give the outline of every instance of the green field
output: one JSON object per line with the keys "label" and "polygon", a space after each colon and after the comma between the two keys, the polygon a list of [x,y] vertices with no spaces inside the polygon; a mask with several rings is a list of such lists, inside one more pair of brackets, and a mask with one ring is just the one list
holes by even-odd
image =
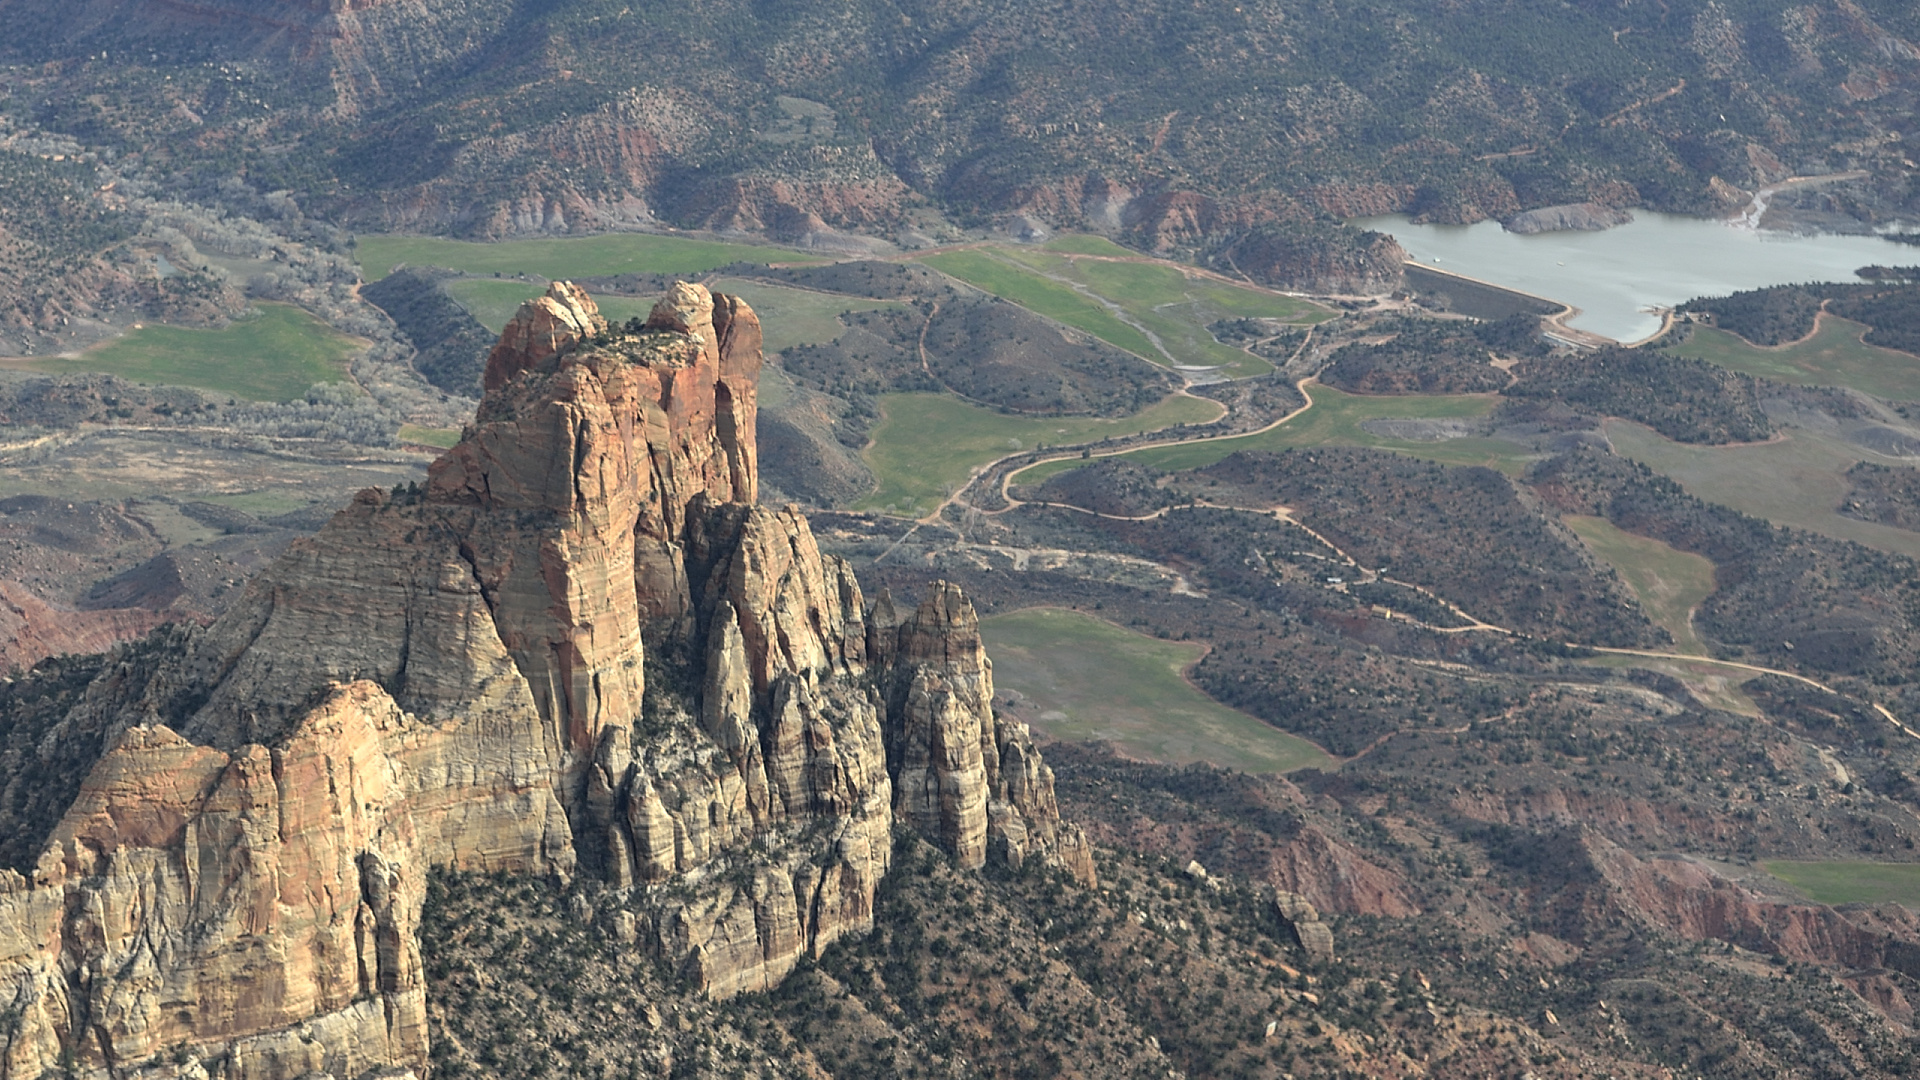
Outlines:
{"label": "green field", "polygon": [[1335,312],[1306,300],[1201,277],[1191,277],[1174,263],[1139,261],[1138,254],[1127,252],[1135,261],[1072,258],[1039,251],[1012,249],[1004,254],[1043,273],[1060,275],[1089,288],[1133,314],[1149,316],[1154,312],[1172,310],[1203,325],[1227,317],[1262,317],[1302,323],[1318,323],[1334,317]]}
{"label": "green field", "polygon": [[1310,324],[1333,317],[1333,312],[1304,300],[1188,275],[1172,263],[1073,257],[1079,255],[1141,257],[1101,238],[1080,236],[1057,239],[1039,250],[1009,247],[947,252],[924,260],[942,271],[1057,320],[1081,328],[1114,345],[1160,363],[1197,367],[1217,367],[1233,378],[1272,370],[1266,361],[1214,339],[1206,326],[1225,317],[1263,317]]}
{"label": "green field", "polygon": [[[1517,476],[1535,457],[1523,447],[1500,439],[1473,437],[1434,441],[1389,439],[1363,430],[1359,424],[1371,419],[1407,418],[1430,419],[1476,419],[1486,416],[1498,402],[1486,395],[1406,396],[1351,395],[1319,384],[1308,387],[1314,405],[1282,426],[1263,433],[1173,447],[1147,449],[1119,455],[1148,466],[1169,471],[1203,467],[1241,450],[1274,450],[1329,445],[1374,447],[1451,465],[1483,465]],[[1079,458],[1042,463],[1016,475],[1015,485],[1030,486],[1043,482],[1047,477],[1083,466]]]}
{"label": "green field", "polygon": [[1855,861],[1818,862],[1771,860],[1760,863],[1763,869],[1799,889],[1818,902],[1830,904],[1895,902],[1920,911],[1920,864]]}
{"label": "green field", "polygon": [[431,237],[391,235],[362,235],[357,240],[356,254],[367,281],[380,280],[399,264],[440,266],[473,274],[529,275],[550,279],[641,273],[675,274],[705,271],[734,262],[824,262],[819,256],[786,248],[629,233],[570,238],[551,238],[479,243]]}
{"label": "green field", "polygon": [[766,350],[773,352],[803,344],[823,344],[839,337],[847,329],[838,321],[841,313],[903,307],[899,302],[833,295],[730,278],[720,278],[712,284],[716,291],[740,296],[754,309],[762,324]]}
{"label": "green field", "polygon": [[1616,452],[1680,483],[1690,495],[1780,524],[1793,526],[1920,558],[1920,533],[1843,516],[1835,509],[1851,486],[1844,473],[1862,459],[1889,465],[1905,464],[1902,459],[1879,456],[1848,441],[1843,432],[1794,428],[1785,437],[1768,442],[1716,447],[1676,443],[1639,424],[1611,419],[1603,427]]}
{"label": "green field", "polygon": [[256,401],[283,401],[301,397],[313,384],[346,379],[346,361],[362,344],[338,332],[300,308],[283,303],[262,303],[248,316],[218,330],[149,326],[72,357],[53,357],[32,362],[32,369],[52,373],[102,372],[145,383],[188,386]]}
{"label": "green field", "polygon": [[1234,288],[1216,282],[1190,280],[1170,265],[1090,260],[1060,260],[1066,264],[1058,272],[1119,303],[1127,313],[1154,334],[1181,365],[1221,367],[1232,376],[1260,374],[1272,366],[1240,349],[1216,342],[1206,326],[1225,317],[1260,317],[1303,320],[1321,310],[1306,302]]}
{"label": "green field", "polygon": [[928,512],[968,478],[972,470],[1007,454],[1039,445],[1072,443],[1169,427],[1178,423],[1202,423],[1214,419],[1221,409],[1216,404],[1192,397],[1172,396],[1134,416],[1113,420],[1081,418],[1039,418],[1002,414],[946,394],[888,394],[881,398],[882,419],[873,427],[872,442],[863,455],[880,481],[878,489],[858,506],[917,516]]}
{"label": "green field", "polygon": [[943,253],[922,260],[940,271],[1062,323],[1079,328],[1116,347],[1159,363],[1166,359],[1140,330],[1119,318],[1112,308],[1038,273],[975,249]]}
{"label": "green field", "polygon": [[[716,291],[742,296],[761,319],[767,351],[775,352],[800,344],[824,343],[838,337],[845,329],[838,320],[840,313],[901,306],[895,302],[839,296],[722,277],[711,284]],[[448,282],[448,293],[494,334],[501,331],[522,303],[545,292],[545,283],[513,279],[475,278]],[[651,311],[653,300],[600,294],[593,298],[611,322],[623,322],[635,316],[644,317]]]}
{"label": "green field", "polygon": [[1861,324],[1823,314],[1818,332],[1806,341],[1785,347],[1758,347],[1729,332],[1712,327],[1696,326],[1690,339],[1667,350],[1677,355],[1697,358],[1741,372],[1793,384],[1849,387],[1882,398],[1909,401],[1920,400],[1920,357],[1863,343],[1860,336],[1869,329]]}
{"label": "green field", "polygon": [[[1126,457],[1165,471],[1204,467],[1240,450],[1274,450],[1325,445],[1366,446],[1388,449],[1424,459],[1455,465],[1484,465],[1517,475],[1532,457],[1523,447],[1502,440],[1474,437],[1435,441],[1388,439],[1363,430],[1359,425],[1367,420],[1380,418],[1475,419],[1488,415],[1498,402],[1490,395],[1386,396],[1351,395],[1317,384],[1308,387],[1314,406],[1282,426],[1263,433],[1179,446],[1136,451]],[[1045,466],[1020,474],[1019,483],[1032,483],[1047,474]],[[1052,465],[1054,473],[1078,466],[1076,462],[1065,462]]]}
{"label": "green field", "polygon": [[1256,773],[1285,772],[1310,766],[1329,767],[1333,760],[1316,746],[1211,700],[1180,675],[1206,651],[1202,645],[1157,640],[1076,612],[1036,607],[985,619],[981,631],[993,660],[996,689],[1017,691],[1041,711],[1038,726],[1051,737],[1071,741],[1108,740],[1131,756],[1174,764],[1201,762]]}
{"label": "green field", "polygon": [[1672,635],[1677,651],[1703,655],[1708,651],[1692,629],[1692,611],[1715,590],[1714,563],[1695,554],[1680,551],[1660,541],[1627,532],[1601,517],[1569,515],[1561,518],[1599,558],[1611,565],[1634,593],[1649,619]]}
{"label": "green field", "polygon": [[407,423],[400,426],[396,437],[403,442],[443,448],[450,448],[458,443],[461,433],[459,428],[429,428]]}

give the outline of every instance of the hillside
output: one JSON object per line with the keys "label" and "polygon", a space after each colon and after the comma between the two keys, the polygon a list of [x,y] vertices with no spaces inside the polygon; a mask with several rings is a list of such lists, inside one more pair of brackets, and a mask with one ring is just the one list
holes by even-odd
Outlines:
{"label": "hillside", "polygon": [[581,0],[531,7],[489,1],[353,4],[336,10],[271,0],[160,8],[97,0],[52,21],[37,0],[0,4],[15,115],[115,154],[151,153],[163,174],[210,179],[243,170],[257,191],[291,190],[308,213],[358,228],[495,236],[652,226],[736,228],[832,246],[846,231],[890,237],[926,228],[925,199],[959,222],[1019,219],[1108,230],[1145,249],[1193,246],[1263,223],[1400,211],[1444,223],[1580,202],[1702,213],[1786,175],[1867,168],[1853,205],[1871,221],[1912,209],[1896,146],[1879,137],[1899,127],[1920,70],[1920,21],[1895,0],[1678,2],[1656,7],[1504,0],[1339,8],[1296,0],[1198,8],[1157,0],[1034,7],[995,0],[957,5],[865,0],[832,13],[728,1],[691,8]]}
{"label": "hillside", "polygon": [[[646,318],[613,327],[583,291],[560,282],[520,310],[487,356],[476,418],[420,482],[363,491],[307,541],[216,503],[180,511],[261,566],[207,627],[177,623],[102,656],[45,661],[0,692],[0,918],[31,946],[0,956],[19,1008],[4,1013],[4,1080],[134,1058],[143,1077],[462,1076],[1339,1076],[1780,1076],[1843,1058],[1860,1077],[1904,1076],[1920,926],[1907,908],[1798,892],[1760,867],[1852,859],[1907,900],[1920,814],[1910,777],[1920,755],[1878,709],[1907,710],[1914,621],[1909,562],[1741,517],[1608,454],[1577,449],[1518,476],[1357,447],[1238,453],[1172,473],[1117,459],[1051,476],[1004,511],[924,524],[756,506],[761,446],[759,318],[740,299],[677,283]],[[1284,777],[1121,759],[1105,744],[1048,742],[1052,718],[984,654],[980,617],[1040,603],[1192,646],[1191,686],[1341,755]],[[1714,587],[1694,623],[1717,652],[1809,672],[1725,681],[1720,659],[1672,654],[1635,576],[1616,574],[1560,516],[1582,514],[1712,561]],[[155,510],[8,501],[14,548],[130,562],[153,551]],[[1393,364],[1455,363],[1477,334],[1390,321],[1407,337]],[[1271,376],[1225,387],[1223,398],[1257,420],[1296,406]],[[55,973],[81,955],[100,960],[89,991],[132,1011],[98,1010]],[[150,568],[117,577],[101,602],[136,604],[166,583]],[[14,405],[43,422],[102,402],[71,391]],[[231,1006],[262,972],[289,988],[262,1008]],[[188,402],[127,395],[158,421]],[[87,1041],[62,1023],[78,1009],[93,1019]],[[1618,667],[1588,645],[1638,649]],[[196,1005],[145,1013],[165,993]],[[1044,641],[1021,667],[1045,672]]]}
{"label": "hillside", "polygon": [[1342,222],[1392,212],[1430,223],[1601,224],[1644,209],[1723,217],[1792,175],[1859,174],[1777,193],[1793,221],[1858,232],[1920,219],[1910,139],[1920,87],[1920,15],[1904,0],[1302,0],[662,5],[654,0],[0,0],[0,1080],[638,1080],[642,1077],[1257,1080],[1819,1080],[1920,1075],[1920,327],[1920,267],[1692,300],[1648,348],[1574,348],[1540,305],[1411,264],[1394,238]]}

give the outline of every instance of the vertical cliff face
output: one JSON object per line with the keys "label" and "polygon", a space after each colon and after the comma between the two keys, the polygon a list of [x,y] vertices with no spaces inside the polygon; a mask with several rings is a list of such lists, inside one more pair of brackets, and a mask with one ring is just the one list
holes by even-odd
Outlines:
{"label": "vertical cliff face", "polygon": [[850,566],[820,552],[798,511],[757,506],[754,418],[761,329],[744,302],[679,284],[640,326],[610,328],[586,294],[561,282],[522,309],[490,356],[479,416],[421,489],[367,492],[250,586],[247,597],[205,633],[177,636],[168,654],[110,666],[65,724],[104,737],[105,750],[33,864],[0,872],[0,1080],[34,1077],[68,1059],[82,1071],[117,1070],[182,1046],[232,1080],[424,1067],[428,1050],[417,920],[432,867],[602,877],[644,911],[637,940],[716,996],[775,984],[804,955],[869,925],[896,818],[946,847],[963,866],[1047,856],[1088,874],[1085,844],[1057,819],[1050,776],[1023,728],[993,716],[991,674],[970,603],[944,583],[905,620],[884,595],[869,613]]}
{"label": "vertical cliff face", "polygon": [[941,581],[911,616],[899,620],[887,593],[879,598],[868,626],[869,646],[889,695],[888,762],[895,781],[895,814],[900,821],[943,843],[963,867],[980,867],[990,856],[1015,866],[1035,852],[1056,855],[1077,875],[1091,877],[1091,862],[1077,830],[1067,829],[1063,840],[1051,770],[1044,765],[1024,724],[994,716],[992,666],[985,652],[974,607],[957,586]]}

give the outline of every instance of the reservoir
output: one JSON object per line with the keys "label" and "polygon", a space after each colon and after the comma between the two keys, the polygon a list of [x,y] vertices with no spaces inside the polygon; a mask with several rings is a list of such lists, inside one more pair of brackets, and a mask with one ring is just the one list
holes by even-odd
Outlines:
{"label": "reservoir", "polygon": [[1854,270],[1870,264],[1905,265],[1920,263],[1920,250],[1875,237],[1783,234],[1720,221],[1636,210],[1634,222],[1599,232],[1510,233],[1491,220],[1468,226],[1412,224],[1402,215],[1357,219],[1349,224],[1390,234],[1421,264],[1566,303],[1580,309],[1570,326],[1628,343],[1659,330],[1661,317],[1648,309],[1671,307],[1692,298],[1791,283],[1856,281]]}

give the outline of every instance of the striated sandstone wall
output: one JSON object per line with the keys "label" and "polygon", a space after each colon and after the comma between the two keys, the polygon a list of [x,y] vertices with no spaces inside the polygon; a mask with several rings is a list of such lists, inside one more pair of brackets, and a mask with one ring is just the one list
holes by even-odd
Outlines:
{"label": "striated sandstone wall", "polygon": [[1060,823],[1051,770],[1043,763],[1025,724],[993,714],[992,664],[985,654],[976,610],[958,586],[940,581],[912,615],[901,620],[884,591],[867,620],[868,650],[888,696],[887,754],[896,789],[894,811],[903,823],[944,845],[963,867],[980,867],[991,857],[1017,867],[1031,854],[1049,854],[1082,880],[1092,880],[1091,854],[1078,828]]}
{"label": "striated sandstone wall", "polygon": [[297,544],[210,629],[171,636],[154,656],[110,666],[53,734],[102,732],[105,750],[32,866],[0,873],[0,1080],[27,1080],[70,1060],[82,1074],[172,1073],[175,1047],[226,1080],[275,1080],[425,1067],[428,1049],[417,924],[431,868],[595,875],[651,901],[633,936],[714,996],[767,987],[839,936],[869,928],[897,814],[967,865],[1048,857],[1089,878],[1092,860],[1078,831],[1057,821],[1052,778],[1024,728],[991,714],[991,674],[970,603],[945,583],[904,621],[884,595],[870,613],[849,565],[819,551],[803,515],[758,505],[754,427],[761,328],[744,302],[679,284],[641,327],[609,328],[586,293],[560,282],[518,313],[490,357],[479,416],[419,489],[364,492],[315,537]]}

